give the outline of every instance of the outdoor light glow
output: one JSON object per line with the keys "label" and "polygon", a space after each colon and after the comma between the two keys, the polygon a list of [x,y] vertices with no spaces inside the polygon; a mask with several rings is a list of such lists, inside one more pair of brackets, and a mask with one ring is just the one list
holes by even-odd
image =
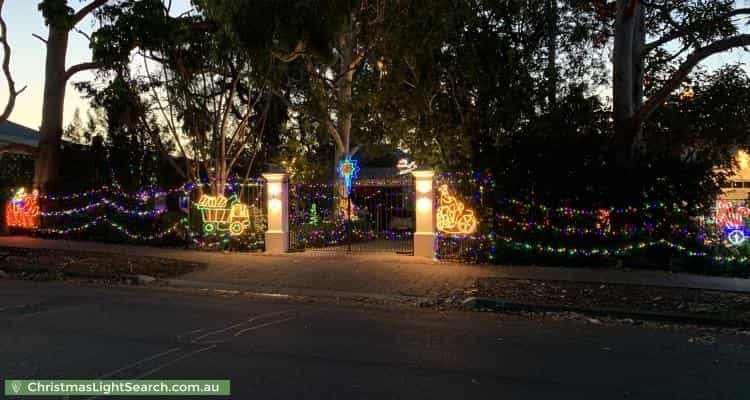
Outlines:
{"label": "outdoor light glow", "polygon": [[427,211],[431,209],[432,207],[432,202],[429,198],[425,197],[423,197],[418,200],[417,205],[419,210],[422,211]]}
{"label": "outdoor light glow", "polygon": [[741,170],[747,170],[750,166],[750,156],[747,152],[740,150],[737,155],[737,161]]}
{"label": "outdoor light glow", "polygon": [[279,210],[281,207],[281,200],[277,198],[272,198],[269,203],[272,210]]}
{"label": "outdoor light glow", "polygon": [[281,192],[281,184],[276,182],[273,182],[268,184],[268,191],[271,196],[278,196]]}
{"label": "outdoor light glow", "polygon": [[422,180],[424,181],[418,181],[417,185],[417,189],[419,193],[429,193],[432,187],[432,183],[430,181],[426,181]]}
{"label": "outdoor light glow", "polygon": [[16,192],[11,200],[7,203],[6,210],[6,226],[11,227],[31,229],[32,228],[38,228],[39,224],[39,218],[40,212],[38,200],[38,193],[36,190],[31,194],[26,193],[24,188],[20,188]]}
{"label": "outdoor light glow", "polygon": [[447,185],[443,184],[439,189],[440,194],[439,205],[437,212],[437,228],[440,232],[448,234],[471,234],[475,232],[477,227],[477,221],[473,210],[466,209],[463,203],[451,195]]}
{"label": "outdoor light glow", "polygon": [[203,195],[199,200],[195,207],[201,212],[204,233],[209,233],[229,231],[230,235],[234,236],[242,234],[250,224],[250,209],[247,205],[240,203],[235,194],[229,198],[219,195],[215,196]]}

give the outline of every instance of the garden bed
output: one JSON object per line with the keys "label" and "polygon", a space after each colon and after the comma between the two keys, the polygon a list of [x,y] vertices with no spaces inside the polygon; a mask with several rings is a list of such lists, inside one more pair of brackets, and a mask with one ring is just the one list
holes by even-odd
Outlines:
{"label": "garden bed", "polygon": [[484,278],[477,280],[477,296],[483,298],[492,298],[511,303],[537,305],[543,307],[562,307],[599,310],[625,310],[636,313],[677,314],[691,317],[729,320],[750,321],[750,293],[729,292],[710,290],[645,286],[618,284],[607,284],[560,281],[541,281],[517,279]]}
{"label": "garden bed", "polygon": [[83,278],[96,280],[119,281],[133,281],[134,277],[145,276],[161,279],[179,276],[202,268],[204,264],[152,257],[146,257],[87,252],[63,250],[50,250],[11,248],[1,248],[0,253],[0,269],[11,276],[37,280],[56,280],[70,278]]}

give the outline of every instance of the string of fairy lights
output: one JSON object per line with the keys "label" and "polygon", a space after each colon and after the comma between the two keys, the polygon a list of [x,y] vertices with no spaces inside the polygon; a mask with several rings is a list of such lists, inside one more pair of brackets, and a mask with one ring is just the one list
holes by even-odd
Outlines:
{"label": "string of fairy lights", "polygon": [[[638,206],[589,209],[563,206],[553,207],[515,199],[492,199],[492,205],[508,211],[493,213],[489,219],[490,233],[482,235],[470,234],[439,234],[435,250],[440,259],[441,254],[453,255],[457,252],[474,259],[485,258],[491,261],[497,258],[500,247],[534,254],[573,257],[620,257],[632,255],[636,252],[654,248],[670,249],[687,257],[706,258],[718,263],[748,263],[750,257],[736,254],[722,254],[710,245],[720,241],[695,223],[693,227],[682,226],[669,222],[669,216],[689,220],[691,215],[700,214],[704,207],[684,204],[669,204],[662,202],[645,203]],[[437,177],[437,182],[447,182],[454,186],[475,188],[475,193],[469,197],[479,206],[487,203],[486,197],[495,187],[495,181],[491,174],[473,173],[447,173]],[[620,216],[632,223],[616,228],[610,226],[609,218]],[[604,247],[585,238],[601,238],[617,244]],[[545,243],[556,236],[562,236],[557,243]],[[580,245],[559,245],[577,239]],[[692,245],[687,245],[683,240],[690,241]],[[543,237],[536,234],[552,234]],[[528,215],[536,216],[536,220]]]}
{"label": "string of fairy lights", "polygon": [[450,235],[439,235],[438,243],[449,246],[451,242],[467,246],[466,242],[473,242],[477,244],[468,250],[475,254],[480,252],[487,251],[489,260],[494,260],[497,256],[498,244],[503,243],[516,250],[568,257],[597,257],[616,256],[620,257],[632,255],[636,251],[659,247],[671,249],[688,257],[703,258],[709,258],[719,263],[745,263],[750,262],[750,257],[737,255],[722,255],[714,254],[710,251],[693,250],[681,244],[664,239],[645,241],[640,241],[619,246],[581,248],[570,246],[555,246],[517,240],[491,233],[487,235],[466,235],[462,236]]}
{"label": "string of fairy lights", "polygon": [[[501,246],[525,252],[571,257],[621,257],[652,248],[668,248],[686,256],[707,258],[720,263],[747,263],[750,258],[739,255],[720,255],[703,244],[709,235],[703,230],[696,231],[678,225],[652,221],[653,217],[663,219],[665,215],[678,215],[689,214],[698,208],[693,206],[655,202],[633,207],[595,209],[549,206],[507,198],[492,201],[496,204],[529,215],[543,214],[542,220],[516,216],[508,212],[491,213],[489,217],[495,224],[488,234],[438,235],[438,247],[458,242],[475,244],[466,251],[487,253],[490,260],[494,259]],[[38,215],[46,220],[43,226],[34,229],[41,234],[64,236],[103,226],[114,229],[130,240],[141,242],[162,240],[173,235],[181,235],[198,249],[223,249],[235,239],[225,232],[207,233],[192,227],[189,218],[184,217],[170,224],[156,224],[157,220],[168,212],[166,207],[157,208],[152,199],[178,194],[189,197],[195,191],[216,186],[211,182],[192,182],[168,189],[149,189],[130,194],[116,185],[90,190],[63,194],[39,195],[46,205],[71,201],[88,201],[82,206],[40,211]],[[382,238],[382,233],[358,228],[348,230],[341,224],[317,221],[333,217],[316,209],[312,220],[304,207],[293,206],[290,222],[300,226],[315,221],[321,228],[294,231],[301,243],[342,244],[348,234],[359,240]],[[437,176],[437,182],[450,182],[451,186],[472,185],[478,189],[470,198],[477,203],[484,204],[486,195],[495,189],[496,182],[492,174],[476,173],[448,173]],[[294,201],[304,204],[337,200],[334,184],[296,184],[290,186]],[[574,239],[590,236],[626,241],[613,246],[582,246],[547,244],[525,233],[549,232]],[[616,228],[598,225],[595,221],[603,216],[649,216],[641,225]],[[254,202],[262,202],[264,179],[226,182],[228,192],[237,192],[247,188],[256,188]],[[398,190],[383,188],[360,196],[366,201],[400,194]],[[154,220],[148,226],[150,232],[146,234],[134,231],[122,218],[141,221]],[[388,239],[401,239],[410,236],[410,232],[389,231],[384,236]],[[647,238],[658,229],[661,234],[673,233],[672,240],[664,238]],[[262,246],[262,234],[248,240],[248,246]],[[690,246],[677,242],[675,238],[695,240],[695,244]],[[407,210],[414,205],[404,207],[390,206],[389,210]],[[56,220],[69,226],[56,227],[50,221]],[[503,225],[510,228],[499,234],[495,230]],[[588,224],[580,224],[580,219],[587,219]]]}

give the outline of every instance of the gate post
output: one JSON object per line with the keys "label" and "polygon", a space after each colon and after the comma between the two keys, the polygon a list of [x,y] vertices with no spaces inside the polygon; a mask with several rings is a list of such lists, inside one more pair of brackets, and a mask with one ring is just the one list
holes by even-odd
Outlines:
{"label": "gate post", "polygon": [[416,197],[415,197],[416,223],[414,237],[414,256],[421,257],[434,258],[435,254],[435,214],[433,202],[434,198],[433,183],[434,171],[430,170],[418,170],[411,172],[415,178]]}
{"label": "gate post", "polygon": [[288,215],[289,211],[288,200],[288,174],[278,172],[261,174],[266,180],[266,194],[267,216],[268,226],[265,235],[265,252],[269,254],[280,254],[288,252],[289,246],[289,230]]}

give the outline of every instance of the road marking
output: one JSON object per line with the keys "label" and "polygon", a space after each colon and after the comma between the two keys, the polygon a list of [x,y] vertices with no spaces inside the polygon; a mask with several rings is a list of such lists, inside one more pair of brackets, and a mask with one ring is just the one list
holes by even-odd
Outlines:
{"label": "road marking", "polygon": [[196,329],[186,332],[178,334],[177,337],[178,339],[184,336],[187,336],[192,334],[199,333],[206,330],[204,329],[206,328],[199,328],[201,329]]}
{"label": "road marking", "polygon": [[207,337],[226,332],[230,330],[253,322],[259,319],[269,317],[291,313],[297,310],[285,310],[287,311],[282,311],[262,314],[252,317],[245,321],[220,329],[206,333],[191,340],[191,343],[200,343],[201,340]]}
{"label": "road marking", "polygon": [[217,345],[211,345],[198,350],[187,353],[181,356],[161,365],[156,367],[151,370],[147,371],[147,372],[137,376],[132,379],[141,379],[161,370],[168,366],[172,365],[189,357],[202,352],[210,350],[217,347]]}
{"label": "road marking", "polygon": [[[208,332],[190,341],[190,343],[197,344],[211,344],[211,345],[187,353],[157,366],[131,379],[141,379],[149,376],[165,368],[192,356],[215,348],[224,341],[220,340],[202,341],[205,338],[229,331],[234,328],[249,324],[260,319],[294,313],[292,316],[272,321],[242,329],[235,333],[233,337],[238,337],[248,332],[266,327],[280,324],[298,318],[297,310],[285,310],[257,315],[250,318],[245,321],[238,323],[213,331]],[[97,380],[105,379],[138,366],[160,358],[183,349],[182,347],[175,347],[160,353],[155,354],[100,376]],[[205,327],[177,335],[178,340],[183,336],[205,331]],[[96,396],[87,398],[86,400],[92,400],[100,397]]]}
{"label": "road marking", "polygon": [[274,321],[259,325],[251,327],[239,331],[233,336],[237,337],[247,332],[266,327],[274,325],[283,323],[297,318],[296,314],[295,316],[290,317],[280,320]]}
{"label": "road marking", "polygon": [[182,349],[179,347],[174,348],[170,349],[143,359],[127,365],[116,370],[107,373],[95,379],[99,380],[108,378],[118,373],[156,359]]}

